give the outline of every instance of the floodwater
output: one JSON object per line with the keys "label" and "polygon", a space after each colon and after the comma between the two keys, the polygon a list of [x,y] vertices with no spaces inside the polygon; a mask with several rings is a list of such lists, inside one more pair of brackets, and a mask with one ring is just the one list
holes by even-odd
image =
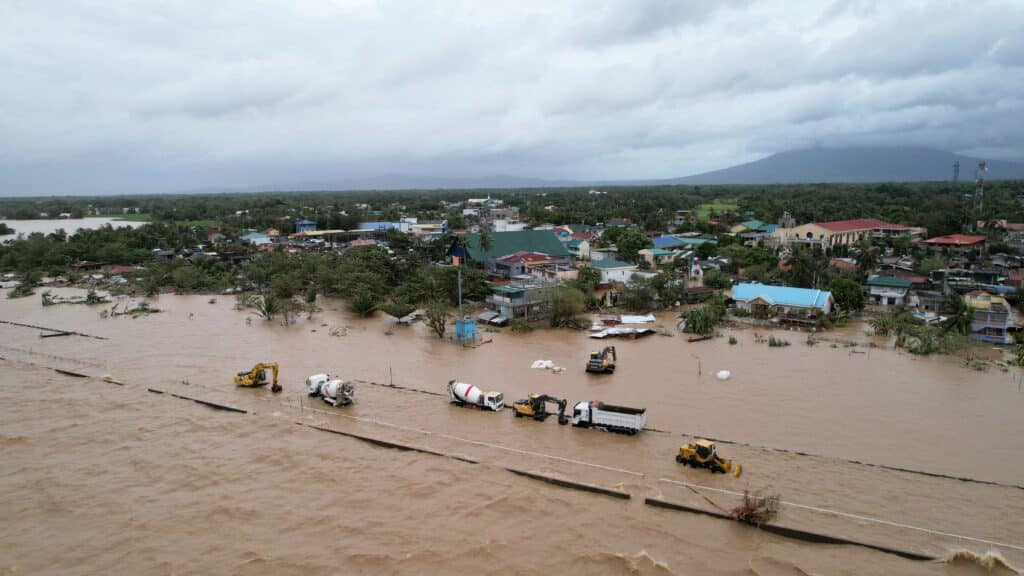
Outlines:
{"label": "floodwater", "polygon": [[12,239],[21,234],[27,235],[38,232],[44,234],[49,234],[61,229],[72,235],[83,229],[97,229],[109,224],[116,228],[125,226],[135,228],[142,226],[147,222],[126,221],[103,217],[89,217],[78,219],[48,219],[26,220],[14,220],[0,219],[0,223],[4,223],[14,230],[15,234],[7,235],[0,235],[0,241]]}
{"label": "floodwater", "polygon": [[[470,350],[436,339],[426,326],[396,327],[387,317],[352,319],[337,301],[323,301],[323,312],[288,327],[257,320],[224,297],[162,295],[149,301],[164,312],[141,318],[100,318],[101,307],[40,305],[38,297],[0,301],[0,319],[107,337],[106,341],[76,335],[42,339],[37,329],[0,324],[0,550],[0,569],[20,573],[491,573],[960,574],[989,573],[973,565],[914,561],[856,546],[814,544],[783,538],[727,521],[643,505],[648,496],[711,510],[729,510],[739,502],[734,492],[765,489],[787,502],[775,524],[938,557],[957,549],[995,551],[1017,566],[1024,560],[1024,400],[1017,370],[978,372],[954,358],[917,358],[883,347],[806,344],[804,333],[781,333],[793,345],[778,349],[756,342],[754,330],[735,331],[736,346],[724,337],[701,343],[657,335],[634,341],[597,341],[577,332],[540,330],[525,334],[483,332],[492,341]],[[336,409],[302,395],[305,376],[324,371],[350,378],[442,393],[452,377],[503,392],[508,403],[530,392],[647,407],[650,431],[631,437],[449,406],[446,397],[357,383],[357,405]],[[684,468],[673,460],[685,433],[742,443],[719,445],[719,451],[744,465],[741,479]],[[283,393],[234,388],[230,377],[258,361],[280,361]],[[631,493],[627,501],[559,487],[511,474],[506,466]],[[429,454],[393,450],[295,424],[311,424],[479,461],[475,464]],[[582,369],[589,351],[608,344],[618,347],[618,371],[613,375],[586,375]],[[147,388],[240,407],[249,414],[218,411]],[[567,370],[560,374],[529,368],[535,359],[550,359]],[[882,468],[889,466],[991,482],[981,483]],[[52,372],[53,366],[94,376],[80,380]],[[106,373],[125,384],[119,387],[99,379]],[[722,368],[733,374],[726,382],[713,377]]]}

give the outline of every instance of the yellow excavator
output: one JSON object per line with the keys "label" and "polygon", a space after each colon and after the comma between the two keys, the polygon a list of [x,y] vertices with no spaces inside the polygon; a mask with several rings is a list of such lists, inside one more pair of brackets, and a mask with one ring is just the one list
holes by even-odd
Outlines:
{"label": "yellow excavator", "polygon": [[[271,383],[271,391],[276,393],[281,391],[282,387],[278,383],[279,368],[277,362],[270,362],[268,363],[257,363],[251,370],[240,372],[235,376],[234,381],[237,386],[250,387],[259,387]],[[272,383],[267,378],[267,372],[268,368],[272,373]]]}
{"label": "yellow excavator", "polygon": [[616,354],[616,350],[614,346],[609,346],[600,351],[591,351],[586,368],[586,372],[593,373],[614,373],[617,359]]}
{"label": "yellow excavator", "polygon": [[565,412],[567,405],[567,400],[553,397],[546,394],[530,394],[528,398],[515,401],[513,405],[513,412],[515,417],[529,417],[539,421],[543,421],[552,414],[547,411],[547,403],[556,404],[557,408],[558,423],[563,425],[568,423],[568,417],[566,417]]}
{"label": "yellow excavator", "polygon": [[679,452],[676,456],[676,462],[696,468],[707,468],[713,473],[730,473],[735,477],[739,477],[742,472],[742,466],[729,459],[721,458],[717,453],[715,444],[708,440],[700,439],[695,442],[686,444],[680,447]]}

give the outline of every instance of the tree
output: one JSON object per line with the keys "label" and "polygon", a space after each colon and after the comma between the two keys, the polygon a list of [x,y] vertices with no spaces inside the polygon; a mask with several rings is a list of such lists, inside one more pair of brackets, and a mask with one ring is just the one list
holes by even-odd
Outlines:
{"label": "tree", "polygon": [[585,310],[585,295],[581,290],[568,286],[559,286],[552,291],[551,308],[549,319],[551,327],[571,327],[576,328],[583,325],[582,315]]}
{"label": "tree", "polygon": [[640,258],[638,254],[639,250],[653,246],[652,241],[635,229],[631,228],[622,228],[616,241],[616,246],[620,257],[625,260],[631,262],[635,262]]}
{"label": "tree", "polygon": [[599,284],[601,276],[599,271],[592,266],[588,265],[579,265],[577,276],[574,283],[576,287],[582,291],[585,295],[592,296]]}
{"label": "tree", "polygon": [[426,308],[426,313],[427,323],[437,336],[439,338],[443,338],[445,334],[448,320],[448,308],[443,302],[436,300],[429,303]]}
{"label": "tree", "polygon": [[414,305],[394,301],[383,305],[379,308],[389,315],[398,319],[402,318],[413,312],[416,309]]}
{"label": "tree", "polygon": [[487,253],[491,251],[492,245],[492,240],[490,235],[488,231],[482,230],[479,235],[479,245],[482,252]]}
{"label": "tree", "polygon": [[828,260],[820,250],[809,248],[797,249],[788,262],[789,268],[787,275],[789,283],[797,287],[810,288],[815,288],[826,283]]}
{"label": "tree", "polygon": [[349,297],[348,303],[348,307],[350,311],[364,317],[370,316],[377,310],[378,306],[377,298],[375,294],[368,290],[361,290]]}
{"label": "tree", "polygon": [[267,321],[271,321],[278,314],[282,311],[282,306],[280,300],[275,296],[271,294],[267,294],[253,299],[252,304],[260,316]]}
{"label": "tree", "polygon": [[703,278],[704,285],[715,289],[722,290],[730,288],[732,284],[730,277],[726,274],[718,270],[711,269],[704,273]]}
{"label": "tree", "polygon": [[918,261],[914,268],[916,273],[929,277],[932,271],[942,269],[946,267],[946,261],[942,258],[938,256],[928,256]]}
{"label": "tree", "polygon": [[865,296],[862,287],[856,282],[847,278],[841,277],[834,277],[829,284],[829,289],[837,306],[843,310],[850,312],[858,311],[863,309],[865,305]]}
{"label": "tree", "polygon": [[628,309],[634,311],[648,311],[651,309],[654,295],[654,291],[652,290],[650,280],[639,275],[633,275],[629,282],[624,286],[621,292],[621,303]]}
{"label": "tree", "polygon": [[855,258],[861,279],[865,278],[877,268],[879,260],[879,253],[878,248],[872,245],[870,239],[866,236],[858,243],[858,251]]}
{"label": "tree", "polygon": [[959,294],[951,293],[946,298],[944,305],[944,314],[946,318],[942,323],[943,330],[947,332],[951,331],[963,335],[968,335],[971,331],[971,325],[973,320],[974,310]]}

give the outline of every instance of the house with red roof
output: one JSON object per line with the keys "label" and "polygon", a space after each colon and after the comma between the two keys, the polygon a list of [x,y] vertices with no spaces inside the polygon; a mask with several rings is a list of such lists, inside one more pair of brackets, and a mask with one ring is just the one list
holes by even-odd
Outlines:
{"label": "house with red roof", "polygon": [[547,266],[553,266],[558,260],[547,254],[539,252],[523,251],[519,251],[514,253],[504,256],[495,259],[492,272],[502,278],[511,278],[526,274],[530,274],[532,269]]}
{"label": "house with red roof", "polygon": [[925,247],[931,252],[959,256],[981,255],[985,250],[987,246],[987,237],[979,235],[951,234],[931,238],[922,241],[921,245]]}
{"label": "house with red roof", "polygon": [[874,218],[855,219],[810,223],[788,228],[777,228],[775,242],[779,246],[806,245],[822,247],[853,246],[865,238],[874,238],[908,236],[919,239],[924,233],[924,229],[885,222]]}

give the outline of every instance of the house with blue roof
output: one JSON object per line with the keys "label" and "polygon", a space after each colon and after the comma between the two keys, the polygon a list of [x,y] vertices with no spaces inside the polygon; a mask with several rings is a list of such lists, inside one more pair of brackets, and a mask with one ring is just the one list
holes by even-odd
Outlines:
{"label": "house with blue roof", "polygon": [[295,231],[300,233],[303,232],[309,232],[316,231],[317,227],[316,222],[307,219],[303,219],[295,222]]}
{"label": "house with blue roof", "polygon": [[757,283],[740,283],[733,287],[732,296],[738,309],[743,310],[758,318],[765,318],[783,315],[805,315],[812,316],[830,314],[834,302],[831,293],[825,290],[765,285]]}

